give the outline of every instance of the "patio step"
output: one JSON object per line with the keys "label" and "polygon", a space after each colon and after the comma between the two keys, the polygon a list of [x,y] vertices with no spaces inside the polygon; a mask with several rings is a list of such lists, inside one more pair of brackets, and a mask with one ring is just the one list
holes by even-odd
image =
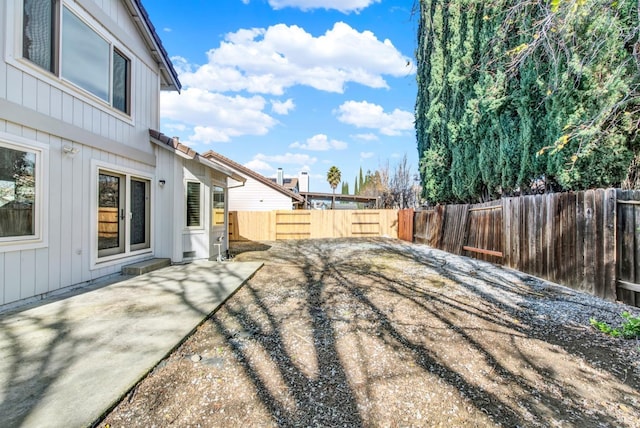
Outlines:
{"label": "patio step", "polygon": [[170,266],[171,262],[170,258],[155,258],[123,266],[122,270],[122,274],[127,275],[131,275],[135,276],[144,274],[165,267]]}

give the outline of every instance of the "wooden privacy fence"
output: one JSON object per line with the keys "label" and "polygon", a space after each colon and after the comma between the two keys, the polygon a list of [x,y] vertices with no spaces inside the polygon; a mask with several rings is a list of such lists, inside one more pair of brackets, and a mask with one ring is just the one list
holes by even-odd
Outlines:
{"label": "wooden privacy fence", "polygon": [[414,215],[414,240],[456,254],[470,256],[500,264],[611,300],[617,299],[636,306],[640,306],[640,191],[624,191],[613,189],[515,197],[478,205],[454,205],[438,206],[431,210],[417,211]]}
{"label": "wooden privacy fence", "polygon": [[627,191],[617,190],[617,197],[617,277],[618,297],[625,302],[634,302],[635,306],[640,306],[640,191]]}
{"label": "wooden privacy fence", "polygon": [[397,238],[398,234],[398,210],[296,210],[292,211],[269,211],[265,212],[249,211],[229,211],[229,241],[263,241],[293,239],[309,239],[355,237],[371,237],[386,236]]}

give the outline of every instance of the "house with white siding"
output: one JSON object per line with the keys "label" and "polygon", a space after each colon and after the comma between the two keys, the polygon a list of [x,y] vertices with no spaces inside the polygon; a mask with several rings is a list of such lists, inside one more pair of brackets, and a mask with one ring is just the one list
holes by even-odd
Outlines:
{"label": "house with white siding", "polygon": [[[298,193],[284,187],[283,169],[278,169],[278,175],[275,180],[266,177],[214,151],[206,151],[202,156],[226,167],[245,180],[244,185],[229,187],[228,211],[264,211],[281,210],[304,209],[304,198]],[[308,183],[308,173],[303,172],[296,182]]]}
{"label": "house with white siding", "polygon": [[244,179],[224,166],[207,159],[156,131],[160,128],[160,90],[180,91],[179,79],[140,0],[3,0],[0,4],[0,306],[44,296],[120,272],[123,266],[151,258],[170,258],[173,263],[214,256],[220,248],[226,251],[227,186],[240,186]]}

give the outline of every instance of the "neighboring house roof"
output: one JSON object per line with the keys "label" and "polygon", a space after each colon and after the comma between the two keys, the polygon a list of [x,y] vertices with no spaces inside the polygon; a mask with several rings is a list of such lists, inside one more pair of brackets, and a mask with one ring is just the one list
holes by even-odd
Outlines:
{"label": "neighboring house roof", "polygon": [[130,11],[132,18],[138,27],[146,42],[149,45],[150,51],[160,67],[165,83],[161,85],[161,89],[166,90],[174,90],[179,92],[181,89],[181,84],[179,80],[178,75],[151,21],[146,10],[142,4],[142,0],[124,0],[124,3]]}
{"label": "neighboring house roof", "polygon": [[166,136],[159,131],[149,130],[151,141],[167,149],[171,150],[179,156],[187,159],[191,159],[211,168],[219,171],[236,181],[240,182],[244,184],[246,179],[227,167],[204,157],[189,147],[180,143],[179,139]]}
{"label": "neighboring house roof", "polygon": [[[298,184],[298,178],[283,178],[283,187],[284,187],[292,191],[297,192]],[[269,178],[273,183],[277,183],[277,178]]]}
{"label": "neighboring house roof", "polygon": [[297,194],[280,185],[266,177],[216,152],[210,150],[202,154],[205,158],[214,160],[246,176],[248,176],[265,185],[274,189],[287,196],[291,197],[294,202],[300,203],[304,203],[304,198]]}

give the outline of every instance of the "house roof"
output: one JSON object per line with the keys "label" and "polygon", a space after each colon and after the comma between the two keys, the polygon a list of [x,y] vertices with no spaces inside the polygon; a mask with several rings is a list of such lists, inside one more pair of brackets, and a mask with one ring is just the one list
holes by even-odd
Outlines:
{"label": "house roof", "polygon": [[166,90],[174,90],[179,92],[181,89],[181,84],[179,80],[178,75],[152,23],[146,10],[142,4],[142,0],[122,0],[129,10],[133,20],[138,27],[148,46],[153,57],[160,67],[163,79],[163,83],[161,85],[161,89]]}
{"label": "house roof", "polygon": [[189,147],[179,142],[179,139],[166,136],[166,135],[154,130],[148,130],[152,141],[160,146],[173,151],[177,155],[187,159],[192,159],[224,174],[234,180],[244,184],[247,179],[239,175],[234,171],[226,166],[205,157]]}
{"label": "house roof", "polygon": [[[283,178],[283,187],[284,187],[290,190],[295,189],[298,185],[298,178],[293,177],[295,178]],[[277,183],[277,178],[269,178],[272,182]]]}
{"label": "house roof", "polygon": [[205,158],[214,160],[246,176],[248,176],[265,185],[272,188],[285,195],[291,197],[294,202],[299,203],[304,203],[304,198],[299,195],[280,185],[266,177],[216,152],[210,150],[202,154]]}

